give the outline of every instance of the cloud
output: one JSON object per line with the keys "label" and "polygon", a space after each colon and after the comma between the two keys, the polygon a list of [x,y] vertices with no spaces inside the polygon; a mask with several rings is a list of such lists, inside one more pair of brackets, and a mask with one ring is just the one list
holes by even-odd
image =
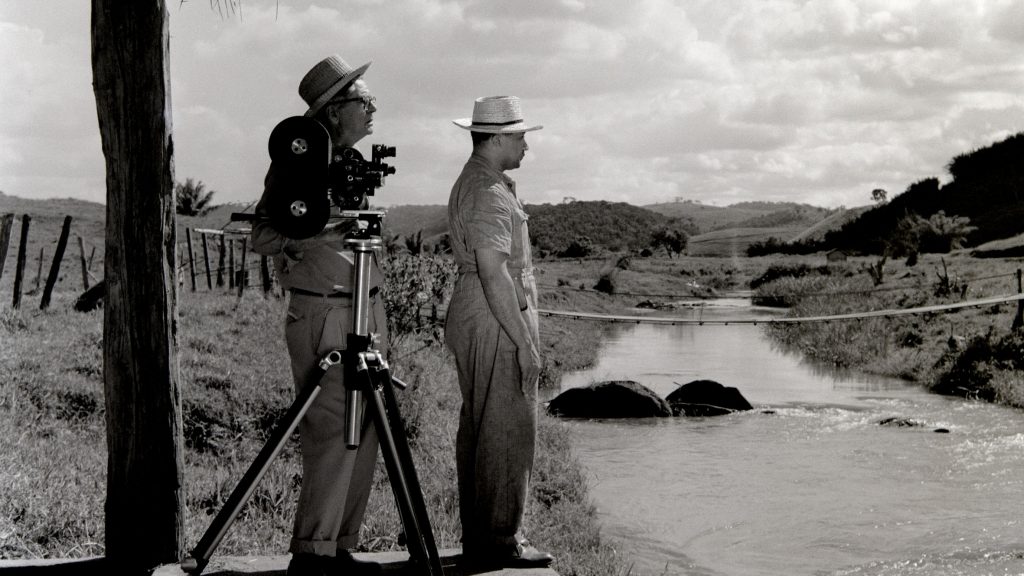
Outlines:
{"label": "cloud", "polygon": [[[380,104],[375,133],[364,142],[397,146],[396,172],[377,196],[381,203],[442,203],[469,152],[469,137],[449,120],[470,115],[475,97],[496,94],[521,95],[527,119],[546,128],[530,134],[527,161],[514,174],[527,201],[561,202],[562,198],[625,200],[642,205],[681,196],[714,203],[759,199],[811,201],[829,206],[868,203],[871,188],[901,191],[920,178],[941,175],[952,156],[1024,129],[1024,66],[1018,57],[1024,36],[1024,6],[1014,0],[733,0],[722,2],[575,0],[353,0],[349,2],[246,0],[239,11],[220,15],[204,2],[170,3],[170,61],[177,175],[203,180],[222,201],[250,201],[259,195],[267,163],[266,140],[277,121],[306,110],[295,89],[303,73],[324,56],[337,52],[353,65],[374,61],[365,78]],[[103,173],[89,63],[88,1],[70,2],[64,11],[34,0],[5,0],[0,8],[0,190],[39,198],[61,192],[102,200]]]}

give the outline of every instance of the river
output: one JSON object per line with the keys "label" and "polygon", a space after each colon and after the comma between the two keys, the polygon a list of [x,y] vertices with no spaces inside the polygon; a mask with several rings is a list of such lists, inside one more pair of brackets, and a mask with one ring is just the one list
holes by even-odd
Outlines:
{"label": "river", "polygon": [[[561,389],[607,379],[634,379],[664,397],[678,385],[697,379],[709,379],[738,388],[756,410],[712,418],[661,418],[626,420],[564,420],[573,437],[576,454],[588,473],[592,495],[606,536],[617,542],[637,575],[673,574],[718,576],[839,575],[945,575],[1024,574],[1024,411],[930,394],[914,384],[821,369],[775,347],[759,325],[611,325],[594,368],[564,375]],[[764,317],[779,312],[751,307],[746,299],[713,300],[698,312],[704,318]],[[888,418],[907,419],[915,426],[881,425]]]}

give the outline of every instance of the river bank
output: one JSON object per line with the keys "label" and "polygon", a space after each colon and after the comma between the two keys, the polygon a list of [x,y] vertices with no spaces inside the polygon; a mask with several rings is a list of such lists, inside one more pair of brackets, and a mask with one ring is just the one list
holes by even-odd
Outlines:
{"label": "river bank", "polygon": [[[994,402],[1024,409],[1024,354],[1024,332],[1014,327],[1020,315],[1018,303],[1010,302],[989,306],[965,308],[936,313],[861,319],[846,321],[775,325],[770,329],[771,336],[788,349],[799,351],[815,362],[870,374],[894,377],[921,384],[936,393]],[[951,255],[924,255],[912,267],[901,261],[885,263],[881,284],[874,281],[870,270],[881,262],[878,258],[860,258],[836,265],[809,264],[805,262],[780,263],[769,274],[772,278],[756,286],[754,301],[779,303],[789,306],[789,316],[817,316],[944,305],[1019,293],[1018,274],[1022,266],[1022,259],[977,259],[964,252]]]}

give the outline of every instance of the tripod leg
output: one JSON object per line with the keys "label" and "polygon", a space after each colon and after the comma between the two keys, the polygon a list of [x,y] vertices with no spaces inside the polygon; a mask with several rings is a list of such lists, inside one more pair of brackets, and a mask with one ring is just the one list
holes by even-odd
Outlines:
{"label": "tripod leg", "polygon": [[439,574],[441,573],[441,562],[435,540],[417,472],[415,466],[392,383],[394,382],[389,371],[385,368],[382,379],[382,392],[398,457],[407,473],[406,480],[410,485],[410,495],[412,499],[412,509],[417,516],[420,529],[420,538],[425,552],[423,561]]}
{"label": "tripod leg", "polygon": [[197,576],[205,569],[214,551],[249,499],[272,462],[279,454],[285,443],[294,431],[298,424],[321,390],[321,380],[327,369],[340,361],[341,357],[337,352],[331,352],[320,362],[318,371],[296,397],[284,416],[278,422],[267,441],[232,492],[219,512],[193,551],[191,556],[181,563],[182,569]]}
{"label": "tripod leg", "polygon": [[382,454],[406,533],[411,558],[431,576],[443,576],[443,569],[434,539],[425,504],[399,413],[388,370],[364,371],[371,392],[369,402],[378,436]]}

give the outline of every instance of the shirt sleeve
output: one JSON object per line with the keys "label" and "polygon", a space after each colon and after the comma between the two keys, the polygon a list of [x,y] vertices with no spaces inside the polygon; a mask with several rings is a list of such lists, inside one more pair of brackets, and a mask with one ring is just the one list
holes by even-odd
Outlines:
{"label": "shirt sleeve", "polygon": [[270,190],[274,172],[272,165],[266,176],[264,192],[254,211],[257,218],[253,223],[250,235],[252,249],[255,253],[267,256],[276,256],[283,253],[286,238],[273,227],[267,219],[267,191]]}
{"label": "shirt sleeve", "polygon": [[511,254],[512,244],[512,208],[505,197],[505,189],[499,184],[495,184],[484,190],[472,196],[472,203],[469,210],[466,226],[466,241],[471,252],[481,248],[493,249],[506,254]]}

